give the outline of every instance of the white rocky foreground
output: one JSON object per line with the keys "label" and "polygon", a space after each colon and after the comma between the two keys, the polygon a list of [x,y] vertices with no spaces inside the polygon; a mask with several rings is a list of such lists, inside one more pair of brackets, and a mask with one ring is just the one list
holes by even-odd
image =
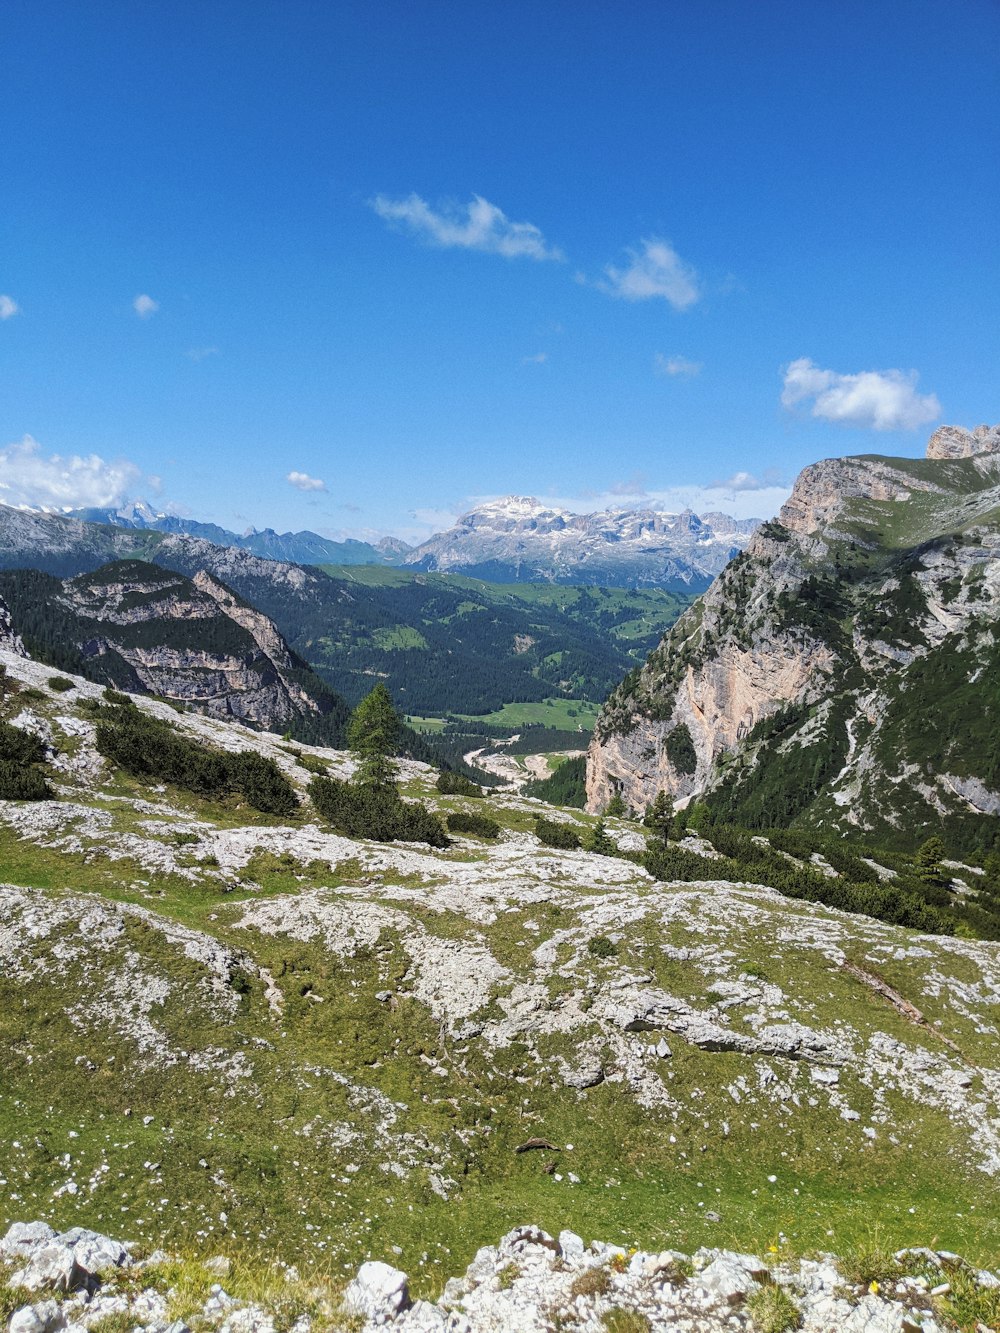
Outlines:
{"label": "white rocky foreground", "polygon": [[[411,1301],[406,1274],[379,1260],[363,1264],[336,1309],[290,1311],[282,1300],[281,1326],[305,1333],[313,1327],[390,1328],[403,1333],[543,1333],[555,1329],[594,1333],[617,1327],[614,1316],[632,1315],[628,1328],[702,1333],[781,1326],[779,1310],[789,1326],[812,1333],[928,1333],[954,1326],[941,1309],[954,1281],[992,1291],[1000,1290],[999,1275],[970,1267],[957,1255],[929,1249],[899,1251],[890,1262],[897,1272],[866,1288],[852,1285],[832,1255],[792,1262],[717,1249],[699,1249],[692,1257],[671,1249],[657,1253],[631,1252],[563,1230],[557,1240],[535,1226],[521,1226],[478,1252],[463,1277],[449,1280],[438,1302]],[[26,1302],[9,1317],[8,1333],[79,1333],[103,1327],[109,1316],[144,1333],[189,1333],[188,1324],[170,1314],[175,1292],[155,1280],[169,1257],[160,1251],[143,1260],[132,1257],[129,1245],[80,1227],[58,1234],[44,1222],[15,1223],[0,1242],[0,1262],[9,1270],[8,1287],[23,1290]],[[232,1265],[218,1255],[203,1264],[207,1282],[217,1275],[191,1325],[232,1333],[275,1333],[275,1310],[231,1297],[223,1285]]]}

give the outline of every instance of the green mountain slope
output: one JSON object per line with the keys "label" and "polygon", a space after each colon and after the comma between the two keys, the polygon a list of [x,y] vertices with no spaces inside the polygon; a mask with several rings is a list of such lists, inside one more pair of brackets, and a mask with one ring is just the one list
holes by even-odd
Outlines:
{"label": "green mountain slope", "polygon": [[[858,1248],[876,1225],[894,1246],[928,1239],[988,1263],[1000,1250],[1000,1152],[995,998],[1000,988],[996,945],[920,934],[791,898],[727,874],[692,882],[655,880],[631,859],[542,847],[533,833],[538,803],[492,796],[484,807],[502,826],[499,839],[457,838],[448,849],[379,844],[332,834],[304,801],[316,764],[342,775],[350,762],[337,752],[287,747],[272,735],[236,731],[238,743],[274,760],[299,792],[302,808],[289,819],[262,816],[234,797],[215,802],[172,787],[147,787],[99,758],[92,734],[101,688],[76,678],[70,690],[51,687],[46,666],[2,654],[15,688],[3,697],[4,719],[44,737],[57,801],[0,804],[0,1139],[7,1145],[0,1180],[0,1224],[24,1215],[205,1247],[263,1248],[341,1269],[395,1245],[422,1292],[519,1219],[665,1244],[732,1244],[764,1250],[781,1234],[790,1250]],[[233,747],[232,726],[141,698],[136,703],[206,749]],[[403,790],[447,812],[483,813],[484,802],[438,796],[423,765],[403,764]],[[594,821],[579,812],[548,811],[589,837]],[[639,845],[637,826],[609,819],[613,839]],[[532,1138],[555,1147],[518,1152]]]}

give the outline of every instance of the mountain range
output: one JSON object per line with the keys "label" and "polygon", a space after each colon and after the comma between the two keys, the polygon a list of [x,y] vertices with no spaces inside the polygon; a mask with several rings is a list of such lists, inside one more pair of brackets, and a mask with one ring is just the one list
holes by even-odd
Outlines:
{"label": "mountain range", "polygon": [[826,460],[803,470],[778,520],[761,525],[746,548],[670,630],[646,662],[613,691],[599,717],[587,767],[590,809],[601,809],[617,793],[634,809],[645,809],[659,793],[700,805],[706,819],[756,828],[811,824],[875,835],[885,844],[910,846],[929,834],[945,833],[953,847],[987,848],[997,842],[1000,807],[1000,635],[1000,426],[943,427],[931,438],[924,460],[869,455]]}
{"label": "mountain range", "polygon": [[[353,705],[370,690],[374,679],[385,679],[400,706],[410,715],[488,714],[510,702],[539,703],[551,698],[600,703],[622,674],[644,656],[690,599],[688,595],[655,588],[610,591],[598,588],[521,585],[504,587],[451,574],[357,566],[299,564],[263,558],[241,548],[219,545],[193,535],[86,522],[66,515],[31,512],[0,506],[0,569],[31,569],[69,579],[121,560],[146,562],[192,579],[204,572],[271,619],[292,649]],[[553,725],[567,725],[565,715]]]}
{"label": "mountain range", "polygon": [[745,546],[759,519],[738,520],[719,512],[698,516],[688,509],[679,514],[623,507],[583,515],[547,506],[530,497],[510,496],[478,506],[459,518],[455,525],[415,547],[390,536],[372,544],[351,539],[335,541],[309,531],[279,534],[271,528],[236,534],[214,524],[158,513],[143,501],[116,508],[71,510],[68,517],[124,529],[189,535],[266,558],[304,564],[397,565],[417,570],[460,573],[499,583],[548,582],[571,585],[659,587],[682,592],[701,592],[736,552]]}
{"label": "mountain range", "polygon": [[121,528],[190,535],[218,545],[242,549],[264,558],[300,563],[373,564],[396,564],[412,548],[400,539],[386,537],[374,544],[349,538],[341,541],[330,539],[308,530],[280,534],[270,527],[260,531],[251,527],[241,535],[217,525],[155,511],[147,502],[141,500],[115,507],[68,510],[67,516],[89,522]]}

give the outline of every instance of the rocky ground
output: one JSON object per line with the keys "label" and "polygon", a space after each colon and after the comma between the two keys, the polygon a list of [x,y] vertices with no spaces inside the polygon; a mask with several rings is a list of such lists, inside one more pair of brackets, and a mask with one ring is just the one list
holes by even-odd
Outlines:
{"label": "rocky ground", "polygon": [[103,1333],[140,1328],[144,1333],[189,1333],[193,1329],[230,1333],[391,1328],[403,1333],[637,1333],[655,1330],[702,1333],[742,1330],[772,1333],[799,1328],[808,1333],[932,1333],[961,1326],[982,1333],[999,1327],[1000,1275],[970,1265],[953,1253],[923,1248],[863,1255],[848,1264],[829,1254],[793,1261],[774,1252],[766,1257],[713,1248],[645,1252],[583,1238],[566,1229],[555,1238],[534,1225],[515,1228],[496,1244],[482,1247],[461,1277],[450,1278],[437,1300],[411,1299],[406,1273],[381,1260],[367,1260],[344,1288],[302,1279],[296,1269],[282,1265],[250,1294],[239,1294],[246,1281],[229,1257],[219,1253],[192,1265],[160,1250],[144,1256],[136,1247],[79,1227],[58,1234],[42,1222],[14,1224],[0,1243],[0,1264],[7,1283],[0,1288],[0,1309],[10,1333]]}
{"label": "rocky ground", "polygon": [[[874,1227],[892,1248],[931,1242],[993,1268],[1000,1253],[1000,951],[995,944],[924,935],[789,899],[758,885],[726,882],[658,883],[630,860],[542,848],[532,830],[539,810],[588,831],[593,820],[505,793],[482,802],[437,797],[429,769],[402,765],[404,791],[447,811],[485,809],[503,826],[497,841],[457,837],[447,850],[350,840],[324,829],[307,806],[289,822],[135,783],[110,770],[93,748],[93,685],[53,688],[49,669],[9,654],[2,661],[21,684],[12,719],[46,738],[58,801],[0,804],[0,1223],[33,1217],[64,1229],[80,1223],[152,1245],[259,1249],[346,1277],[372,1255],[408,1271],[414,1295],[428,1299],[483,1246],[527,1216],[549,1229],[612,1236],[627,1250],[752,1249],[784,1255],[863,1248]],[[304,795],[315,765],[348,774],[350,758],[138,701],[204,743],[271,754]],[[637,825],[607,821],[621,847],[642,847]]]}

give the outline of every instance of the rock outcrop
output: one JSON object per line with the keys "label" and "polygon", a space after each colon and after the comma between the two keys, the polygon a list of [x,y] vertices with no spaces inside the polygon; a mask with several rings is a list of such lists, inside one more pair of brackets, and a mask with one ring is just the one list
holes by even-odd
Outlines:
{"label": "rock outcrop", "polygon": [[17,633],[9,609],[4,601],[0,597],[0,649],[26,657],[28,656],[21,638]]}
{"label": "rock outcrop", "polygon": [[867,456],[823,461],[803,470],[778,520],[763,524],[707,592],[683,615],[646,662],[611,695],[599,718],[588,762],[588,809],[601,810],[617,792],[635,810],[643,810],[663,790],[679,801],[700,796],[739,823],[778,824],[807,810],[840,827],[851,823],[893,837],[975,820],[995,811],[998,778],[969,721],[1000,709],[996,620],[1000,604],[1000,427],[942,428],[933,436],[926,461]]}
{"label": "rock outcrop", "polygon": [[[302,718],[318,719],[329,706],[329,691],[296,659],[272,622],[207,571],[197,571],[193,579],[139,560],[114,562],[69,581],[34,572],[7,576],[6,590],[25,626],[30,625],[40,655],[63,662],[115,687],[154,694],[202,710],[212,716],[237,720],[252,726],[281,730]],[[17,652],[20,640],[11,636],[9,613],[0,610],[0,641]]]}
{"label": "rock outcrop", "polygon": [[1000,454],[1000,425],[990,426],[982,423],[971,431],[962,427],[946,426],[939,428],[930,439],[927,448],[926,456],[931,459],[949,459],[968,458],[984,454]]}
{"label": "rock outcrop", "polygon": [[[236,1299],[211,1278],[217,1271],[224,1282],[233,1268],[229,1256],[217,1255],[204,1264],[201,1290],[189,1276],[186,1297],[194,1327],[231,1333],[274,1333],[276,1321],[305,1333],[312,1327],[338,1327],[344,1313],[365,1333],[388,1328],[403,1333],[548,1333],[553,1327],[585,1333],[606,1329],[671,1329],[678,1333],[719,1333],[785,1326],[821,1333],[836,1329],[851,1333],[941,1333],[954,1323],[953,1281],[984,1314],[999,1305],[1000,1275],[968,1264],[958,1255],[925,1247],[901,1250],[881,1259],[880,1280],[867,1284],[847,1274],[835,1254],[800,1259],[704,1247],[689,1255],[677,1249],[643,1250],[585,1238],[565,1228],[555,1237],[531,1224],[513,1228],[494,1245],[481,1246],[461,1277],[450,1278],[437,1301],[411,1300],[405,1272],[379,1259],[363,1263],[339,1301],[333,1289],[315,1284],[303,1295],[296,1270],[286,1270],[285,1292],[258,1277],[255,1300]],[[13,1225],[0,1243],[0,1258],[23,1264],[11,1280],[26,1290],[61,1292],[61,1303],[50,1298],[23,1305],[12,1314],[9,1333],[82,1333],[109,1318],[143,1327],[150,1333],[185,1333],[188,1324],[171,1319],[161,1280],[178,1263],[163,1249],[148,1259],[134,1259],[125,1245],[81,1228],[60,1235],[38,1222]],[[67,1285],[46,1255],[59,1256],[84,1279]],[[83,1250],[87,1267],[76,1260]]]}

